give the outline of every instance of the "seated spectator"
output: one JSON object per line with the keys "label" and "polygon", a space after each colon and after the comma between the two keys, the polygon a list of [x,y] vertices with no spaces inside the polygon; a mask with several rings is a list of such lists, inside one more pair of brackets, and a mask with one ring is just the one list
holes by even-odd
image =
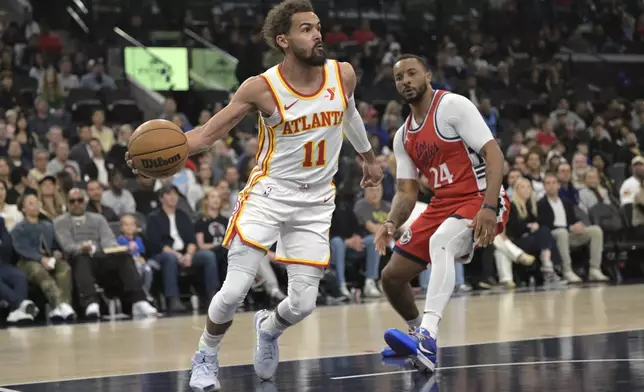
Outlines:
{"label": "seated spectator", "polygon": [[126,165],[124,158],[126,152],[129,139],[133,132],[131,125],[126,124],[119,128],[117,141],[115,142],[110,150],[103,150],[108,152],[105,157],[106,165],[110,170],[116,169],[120,171],[125,178],[134,178],[135,176],[132,170]]}
{"label": "seated spectator", "polygon": [[532,190],[530,181],[522,177],[516,182],[508,222],[506,228],[506,235],[511,241],[524,251],[532,255],[539,255],[541,262],[541,269],[544,279],[544,283],[555,283],[560,280],[554,271],[552,260],[552,252],[555,246],[555,242],[550,231],[547,227],[538,225],[538,212],[536,202],[536,198]]}
{"label": "seated spectator", "polygon": [[134,198],[130,191],[124,188],[125,185],[123,176],[121,172],[117,170],[112,170],[109,175],[109,189],[103,193],[101,203],[109,207],[118,215],[130,214],[136,212],[136,203]]}
{"label": "seated spectator", "polygon": [[640,238],[644,238],[644,187],[641,187],[634,199],[633,207],[632,224],[635,229],[637,234]]}
{"label": "seated spectator", "polygon": [[207,192],[203,202],[200,217],[195,224],[195,236],[199,250],[209,250],[214,253],[218,262],[226,260],[227,254],[227,249],[221,246],[227,229],[229,219],[221,216],[222,199],[216,189],[212,188]]}
{"label": "seated spectator", "polygon": [[[542,169],[541,156],[539,152],[534,150],[529,152],[525,158],[526,170],[524,174],[531,182],[532,187],[537,196],[537,198],[541,198],[544,194],[544,174]],[[516,165],[516,159],[515,161],[515,167]]]}
{"label": "seated spectator", "polygon": [[36,195],[27,195],[20,199],[20,206],[25,216],[25,220],[17,225],[11,233],[15,251],[19,258],[18,266],[25,274],[30,283],[40,288],[53,309],[48,316],[52,320],[62,319],[68,321],[74,320],[76,314],[71,306],[72,300],[72,274],[68,262],[63,259],[63,255],[57,248],[53,225],[48,221],[40,219],[40,204]]}
{"label": "seated spectator", "polygon": [[138,234],[140,230],[137,226],[135,218],[131,215],[123,215],[120,220],[121,224],[121,235],[117,237],[117,243],[120,245],[129,247],[129,252],[135,262],[136,267],[142,281],[142,287],[148,299],[151,298],[150,291],[152,286],[153,276],[153,271],[152,267],[147,261],[145,257],[146,251],[142,238]]}
{"label": "seated spectator", "polygon": [[49,159],[49,153],[45,150],[41,149],[34,151],[33,162],[33,168],[29,171],[29,175],[34,181],[38,182],[44,178],[47,173],[47,166]]}
{"label": "seated spectator", "polygon": [[65,93],[67,95],[71,89],[76,89],[80,87],[80,81],[78,77],[72,73],[72,65],[70,60],[68,56],[63,56],[59,63],[59,72],[58,76],[60,85]]}
{"label": "seated spectator", "polygon": [[198,184],[202,186],[202,187],[206,193],[208,188],[212,188],[214,185],[213,171],[211,165],[207,163],[200,163],[197,174],[196,180]]}
{"label": "seated spectator", "polygon": [[603,203],[607,205],[614,205],[609,191],[600,185],[599,174],[596,168],[591,167],[586,170],[584,178],[584,187],[579,190],[579,205],[583,210],[587,212],[598,203]]}
{"label": "seated spectator", "polygon": [[28,292],[28,281],[24,274],[17,268],[11,265],[12,253],[12,244],[11,237],[4,224],[4,219],[0,217],[0,301],[5,301],[9,306],[10,312],[7,317],[6,321],[11,324],[18,323],[32,322],[39,311],[33,302],[27,298]]}
{"label": "seated spectator", "polygon": [[19,104],[20,95],[14,85],[14,80],[12,72],[2,72],[2,86],[0,90],[0,108],[7,110],[12,109],[18,106]]}
{"label": "seated spectator", "polygon": [[158,196],[154,189],[156,180],[140,175],[137,178],[137,187],[132,193],[136,205],[137,211],[145,215],[149,214],[158,207]]}
{"label": "seated spectator", "polygon": [[47,102],[50,108],[54,110],[60,110],[64,109],[65,103],[65,93],[62,87],[59,83],[55,68],[49,67],[44,72],[42,77],[39,81],[39,93]]}
{"label": "seated spectator", "polygon": [[63,140],[58,143],[55,152],[55,156],[47,165],[46,172],[55,175],[64,170],[65,166],[72,166],[77,173],[81,173],[79,165],[75,162],[69,159],[69,145],[67,141]]}
{"label": "seated spectator", "polygon": [[[35,100],[35,113],[28,119],[29,129],[29,133],[35,136],[38,141],[43,145],[49,140],[51,144],[48,134],[52,128],[60,131],[62,136],[62,129],[58,128],[59,119],[50,113],[47,101],[41,97],[37,97]],[[50,147],[55,149],[55,145]]]}
{"label": "seated spectator", "polygon": [[91,127],[92,137],[99,140],[103,151],[109,151],[114,144],[114,131],[110,128],[104,125],[105,123],[105,112],[101,109],[96,109],[92,115],[92,123]]}
{"label": "seated spectator", "polygon": [[14,139],[9,142],[7,154],[8,154],[9,162],[11,169],[18,167],[30,168],[30,163],[25,157],[27,154],[23,150],[21,143],[18,140]]}
{"label": "seated spectator", "polygon": [[503,185],[510,200],[513,196],[514,188],[514,186],[519,178],[520,179],[522,175],[521,171],[515,168],[511,168],[508,173],[504,182]]}
{"label": "seated spectator", "polygon": [[65,213],[66,210],[65,201],[57,186],[57,178],[51,175],[47,175],[40,180],[38,188],[38,196],[40,203],[40,212],[44,218],[52,221],[57,217]]}
{"label": "seated spectator", "polygon": [[572,162],[572,185],[579,188],[583,187],[583,178],[588,167],[588,158],[587,154],[578,151],[573,155]]}
{"label": "seated spectator", "polygon": [[597,169],[599,177],[599,182],[600,186],[607,190],[611,195],[619,193],[615,186],[615,180],[609,177],[606,173],[606,161],[604,157],[600,154],[595,154],[592,158],[592,166]]}
{"label": "seated spectator", "polygon": [[109,186],[109,181],[108,168],[105,159],[104,153],[99,140],[95,138],[92,138],[89,143],[91,154],[91,162],[90,164],[92,167],[91,171],[96,174],[96,177],[103,186]]}
{"label": "seated spectator", "polygon": [[621,206],[633,203],[635,196],[642,188],[642,183],[644,180],[644,157],[640,156],[636,156],[631,160],[632,176],[625,180],[621,187],[619,192],[620,196],[620,202]]}
{"label": "seated spectator", "polygon": [[87,167],[91,162],[91,150],[89,145],[92,135],[88,125],[80,125],[78,128],[78,133],[79,141],[71,149],[69,155],[69,159],[76,162],[81,169],[81,173],[84,177],[87,171]]}
{"label": "seated spectator", "polygon": [[[191,210],[195,211],[197,202],[204,198],[204,192],[202,187],[197,182],[194,172],[187,168],[183,168],[182,170],[172,176],[171,179],[172,184],[177,187],[181,195],[185,198]],[[161,185],[161,180],[158,185]]]}
{"label": "seated spectator", "polygon": [[0,157],[0,180],[1,180],[8,184],[10,183],[10,175],[11,169],[8,158],[6,157]]}
{"label": "seated spectator", "polygon": [[204,281],[207,300],[203,303],[208,303],[220,286],[219,282],[217,261],[214,253],[207,250],[197,250],[195,233],[191,217],[176,207],[179,201],[179,190],[173,184],[165,184],[159,192],[159,197],[161,208],[151,213],[148,217],[146,235],[149,245],[149,255],[160,264],[163,277],[163,292],[168,301],[168,310],[176,312],[186,310],[179,298],[179,286],[178,281],[180,268],[191,268],[198,269]]}
{"label": "seated spectator", "polygon": [[28,176],[28,171],[23,167],[16,167],[11,173],[11,180],[12,186],[10,190],[8,190],[7,195],[6,202],[9,204],[17,204],[18,198],[24,194],[37,194],[37,190],[33,188],[34,181]]}
{"label": "seated spectator", "polygon": [[351,203],[336,200],[336,208],[333,215],[330,233],[330,265],[334,268],[336,279],[340,293],[349,299],[351,295],[347,287],[345,275],[346,271],[345,263],[347,259],[353,260],[357,259],[359,260],[364,259],[365,255],[364,249],[365,245],[362,236],[357,233],[362,230],[355,215],[351,209]]}
{"label": "seated spectator", "polygon": [[10,231],[14,228],[14,226],[23,220],[23,215],[19,210],[16,205],[7,203],[8,186],[4,180],[0,180],[0,217],[2,217],[7,230]]}
{"label": "seated spectator", "polygon": [[97,60],[90,60],[87,66],[91,71],[81,77],[80,84],[81,88],[97,91],[103,89],[114,90],[117,88],[113,78],[106,74],[102,60],[102,59]]}
{"label": "seated spectator", "polygon": [[363,248],[366,264],[366,269],[365,274],[366,278],[363,292],[365,296],[372,297],[378,297],[382,295],[376,285],[376,281],[379,277],[380,260],[380,256],[375,249],[374,241],[375,235],[386,220],[391,207],[390,203],[386,202],[382,200],[382,186],[372,187],[365,189],[365,197],[357,201],[354,207],[354,212],[360,226],[360,234],[363,234],[362,241],[364,248]]}
{"label": "seated spectator", "polygon": [[233,194],[230,190],[228,182],[222,179],[217,182],[215,188],[219,194],[222,199],[221,215],[228,218],[232,215],[237,199],[237,194]]}
{"label": "seated spectator", "polygon": [[132,304],[132,317],[153,317],[157,315],[157,310],[146,301],[146,297],[139,282],[139,277],[133,260],[129,253],[116,248],[118,244],[105,218],[99,214],[87,212],[85,208],[86,198],[80,189],[74,188],[68,194],[69,212],[55,219],[54,223],[55,235],[61,247],[69,256],[72,269],[75,287],[82,308],[86,317],[94,319],[100,318],[99,296],[96,289],[96,283],[101,284],[108,294],[113,293],[120,298],[126,309],[128,304]]}
{"label": "seated spectator", "polygon": [[603,245],[603,230],[597,226],[585,226],[575,215],[574,206],[570,200],[559,198],[559,182],[554,175],[548,174],[545,178],[545,184],[546,196],[537,202],[538,220],[539,225],[549,229],[555,239],[558,250],[562,260],[564,278],[571,283],[578,283],[583,280],[572,271],[571,248],[588,245],[590,249],[590,257],[589,280],[594,281],[606,281],[610,279],[602,273],[601,268]]}
{"label": "seated spectator", "polygon": [[115,213],[113,209],[101,203],[102,199],[103,191],[102,185],[96,179],[87,181],[87,187],[88,201],[86,211],[91,212],[97,213],[105,217],[108,222],[114,222],[119,221],[119,215]]}
{"label": "seated spectator", "polygon": [[560,186],[559,193],[559,197],[566,199],[576,205],[580,204],[579,203],[579,192],[577,188],[571,182],[572,178],[572,174],[571,167],[568,163],[563,162],[558,165],[556,172],[556,176],[559,182]]}

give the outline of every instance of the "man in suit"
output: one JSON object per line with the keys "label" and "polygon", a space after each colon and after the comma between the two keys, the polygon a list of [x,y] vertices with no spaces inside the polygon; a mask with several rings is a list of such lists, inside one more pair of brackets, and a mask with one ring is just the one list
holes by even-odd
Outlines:
{"label": "man in suit", "polygon": [[177,208],[179,197],[179,189],[170,183],[163,186],[159,192],[160,208],[149,214],[146,232],[149,254],[160,264],[163,277],[163,290],[168,302],[168,310],[172,312],[178,312],[186,310],[179,298],[179,270],[189,268],[198,269],[203,278],[205,293],[208,297],[203,303],[210,303],[210,299],[220,288],[217,263],[214,253],[207,250],[198,250],[196,243],[194,225],[190,217],[184,212]]}
{"label": "man in suit", "polygon": [[571,283],[578,283],[583,280],[572,271],[571,248],[587,245],[590,247],[590,258],[589,281],[609,281],[608,277],[601,272],[601,266],[603,246],[603,230],[597,225],[587,226],[579,220],[574,211],[574,205],[570,200],[559,197],[560,184],[556,176],[552,174],[545,175],[544,183],[546,195],[537,203],[539,225],[550,229],[555,241],[562,260],[564,278]]}

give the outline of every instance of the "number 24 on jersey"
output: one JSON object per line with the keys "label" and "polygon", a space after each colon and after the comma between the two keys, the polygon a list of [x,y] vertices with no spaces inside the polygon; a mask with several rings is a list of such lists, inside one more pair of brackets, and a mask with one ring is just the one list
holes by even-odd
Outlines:
{"label": "number 24 on jersey", "polygon": [[[433,178],[433,188],[435,189],[453,183],[453,176],[449,170],[446,163],[441,163],[438,168],[438,169],[434,167],[428,168]],[[431,184],[432,179],[428,179]]]}

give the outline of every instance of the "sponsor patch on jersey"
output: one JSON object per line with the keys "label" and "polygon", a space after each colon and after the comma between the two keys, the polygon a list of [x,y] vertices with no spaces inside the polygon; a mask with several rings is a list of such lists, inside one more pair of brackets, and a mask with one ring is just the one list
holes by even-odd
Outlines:
{"label": "sponsor patch on jersey", "polygon": [[408,228],[399,239],[400,243],[404,245],[405,244],[409,243],[412,237],[412,232],[410,228]]}

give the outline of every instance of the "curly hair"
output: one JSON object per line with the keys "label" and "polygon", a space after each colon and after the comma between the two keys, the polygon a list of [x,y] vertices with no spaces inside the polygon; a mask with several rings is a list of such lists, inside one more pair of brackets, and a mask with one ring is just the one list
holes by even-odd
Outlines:
{"label": "curly hair", "polygon": [[283,52],[282,48],[277,45],[276,40],[277,36],[288,33],[291,27],[292,17],[294,14],[306,12],[314,12],[313,7],[309,0],[285,0],[272,8],[267,14],[262,31],[263,36],[266,42],[271,48],[280,50]]}

